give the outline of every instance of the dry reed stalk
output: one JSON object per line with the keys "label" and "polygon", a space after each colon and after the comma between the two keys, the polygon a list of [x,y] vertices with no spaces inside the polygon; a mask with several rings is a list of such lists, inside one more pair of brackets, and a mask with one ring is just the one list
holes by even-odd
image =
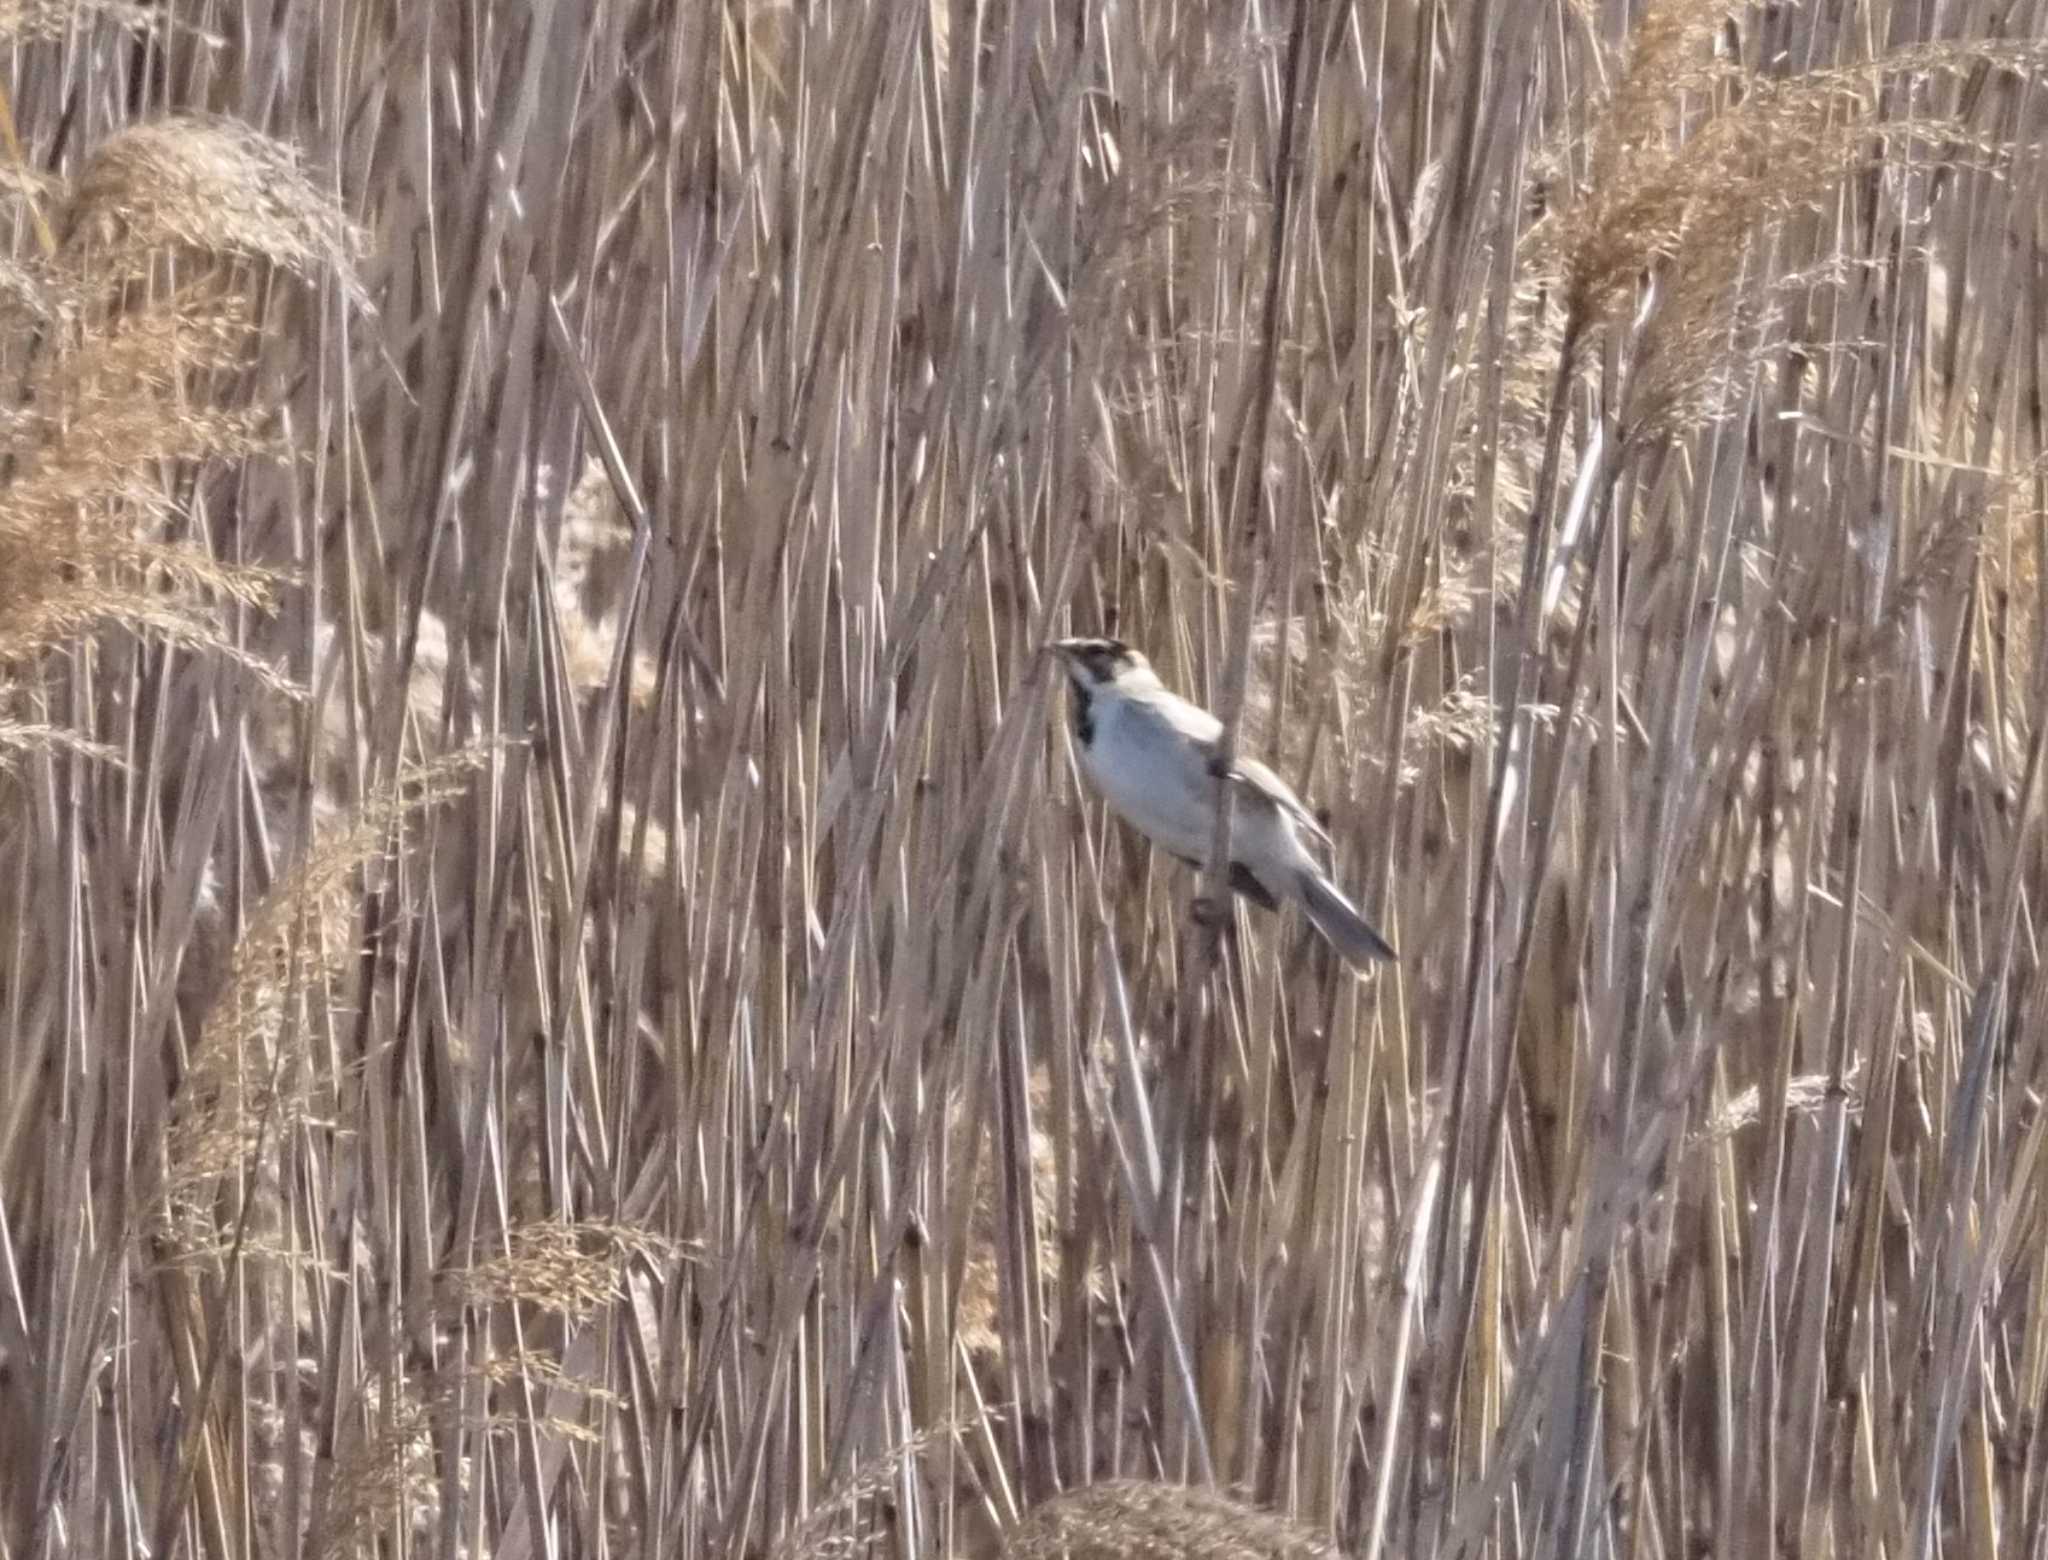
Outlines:
{"label": "dry reed stalk", "polygon": [[[322,1552],[981,1553],[1097,1500],[1106,1544],[1232,1541],[1237,1507],[1155,1486],[1204,1473],[1363,1555],[2008,1548],[2043,1517],[2039,955],[2024,909],[2048,890],[2035,817],[2047,604],[2039,47],[1992,7],[1123,5],[480,6],[454,31],[398,7],[200,4],[152,24],[120,5],[2,7],[17,241],[0,273],[0,752],[0,1437],[31,1469],[0,1487],[0,1548]],[[1340,979],[1286,921],[1248,926],[1214,971],[1182,935],[1193,879],[1079,801],[1035,647],[1064,627],[1131,637],[1311,795],[1408,957],[1371,986]],[[480,753],[459,796],[315,869],[414,765]]]}

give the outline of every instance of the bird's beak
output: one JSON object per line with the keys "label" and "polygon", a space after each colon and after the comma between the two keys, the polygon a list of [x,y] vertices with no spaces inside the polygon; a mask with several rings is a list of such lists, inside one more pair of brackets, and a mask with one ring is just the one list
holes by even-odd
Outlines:
{"label": "bird's beak", "polygon": [[1047,642],[1041,646],[1041,654],[1052,656],[1064,665],[1072,665],[1073,646],[1074,642],[1070,640],[1056,640]]}

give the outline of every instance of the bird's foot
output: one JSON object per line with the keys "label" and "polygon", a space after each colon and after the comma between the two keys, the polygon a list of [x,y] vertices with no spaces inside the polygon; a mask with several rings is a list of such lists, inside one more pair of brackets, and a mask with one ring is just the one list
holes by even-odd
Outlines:
{"label": "bird's foot", "polygon": [[1197,927],[1210,932],[1218,932],[1228,925],[1230,918],[1230,906],[1227,898],[1220,898],[1198,894],[1191,902],[1190,917]]}

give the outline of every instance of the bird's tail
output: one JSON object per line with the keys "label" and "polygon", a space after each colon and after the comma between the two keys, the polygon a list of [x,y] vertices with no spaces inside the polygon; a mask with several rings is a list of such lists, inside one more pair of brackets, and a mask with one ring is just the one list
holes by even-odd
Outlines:
{"label": "bird's tail", "polygon": [[1398,957],[1391,944],[1364,919],[1353,905],[1325,878],[1312,870],[1300,873],[1301,899],[1304,911],[1319,933],[1346,959],[1354,965],[1362,965],[1375,960],[1392,961]]}

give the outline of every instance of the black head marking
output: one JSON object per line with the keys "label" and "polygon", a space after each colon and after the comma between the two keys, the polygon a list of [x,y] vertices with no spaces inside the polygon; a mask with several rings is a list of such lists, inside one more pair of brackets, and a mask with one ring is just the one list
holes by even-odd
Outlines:
{"label": "black head marking", "polygon": [[1072,696],[1071,716],[1073,733],[1077,742],[1085,747],[1092,739],[1095,731],[1093,699],[1100,688],[1114,682],[1134,665],[1143,665],[1143,658],[1121,641],[1108,638],[1078,638],[1061,641],[1054,647],[1066,663],[1067,678]]}
{"label": "black head marking", "polygon": [[1076,743],[1084,748],[1092,742],[1095,728],[1092,713],[1092,693],[1078,681],[1070,679],[1071,704],[1070,715],[1072,730]]}
{"label": "black head marking", "polygon": [[1110,681],[1137,657],[1128,645],[1114,638],[1069,640],[1064,643],[1067,653],[1087,674],[1090,680],[1100,683]]}

